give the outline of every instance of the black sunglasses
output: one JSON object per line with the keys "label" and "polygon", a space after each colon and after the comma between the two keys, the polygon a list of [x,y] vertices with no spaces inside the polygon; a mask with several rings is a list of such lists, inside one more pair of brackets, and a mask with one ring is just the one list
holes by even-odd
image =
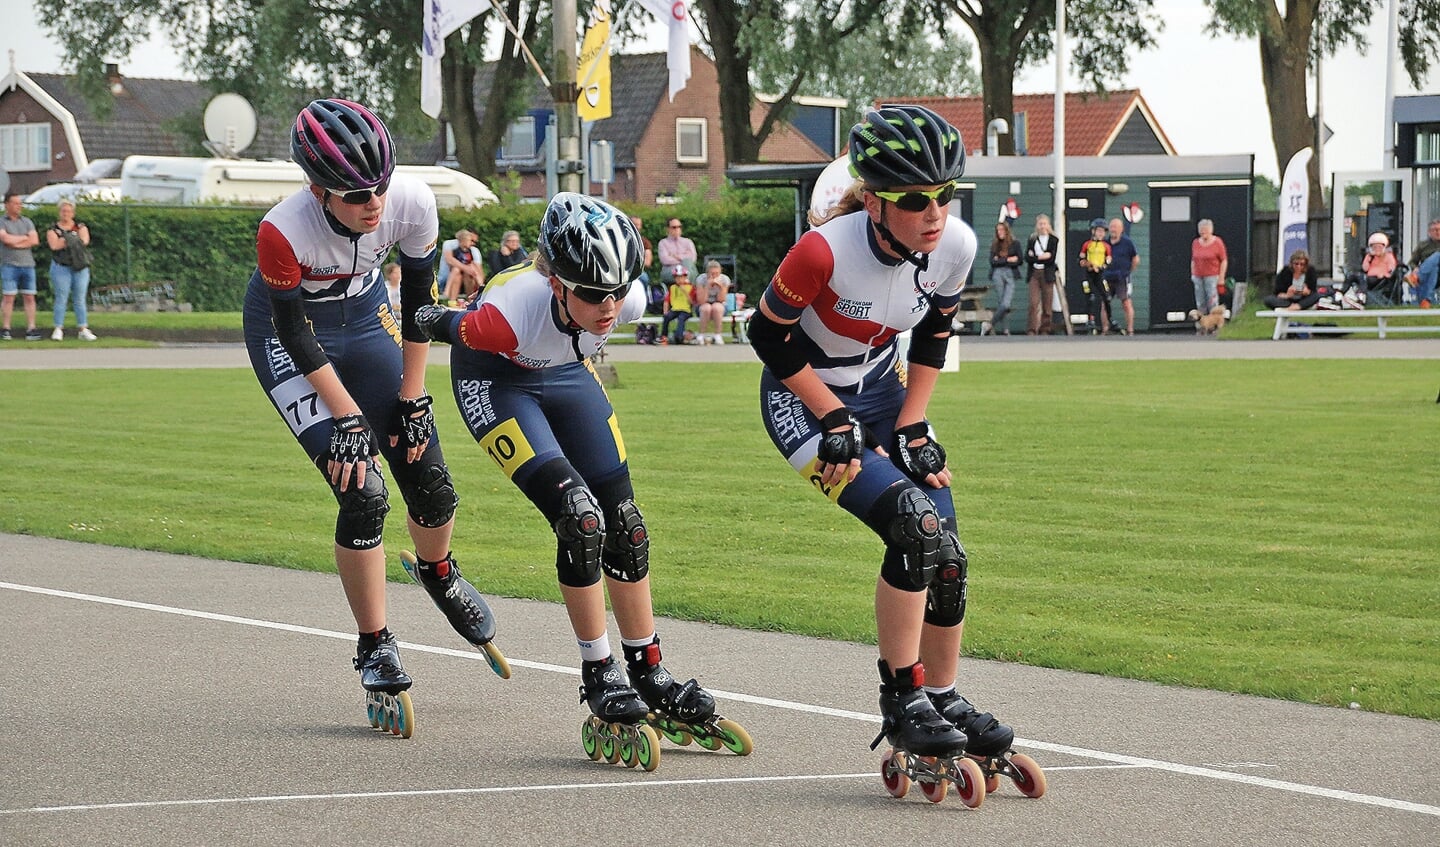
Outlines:
{"label": "black sunglasses", "polygon": [[903,192],[881,191],[872,191],[876,196],[893,203],[899,209],[909,212],[921,212],[927,209],[932,200],[942,207],[950,203],[953,199],[956,192],[956,184],[952,182],[938,188],[928,191],[915,190]]}
{"label": "black sunglasses", "polygon": [[326,188],[328,193],[337,197],[344,203],[348,205],[364,205],[370,202],[372,196],[383,196],[388,190],[390,180],[388,177],[373,189],[366,189],[342,192]]}
{"label": "black sunglasses", "polygon": [[624,297],[629,287],[628,285],[613,289],[594,288],[571,283],[562,279],[562,284],[581,301],[593,305],[601,305],[608,299],[613,298],[619,301]]}

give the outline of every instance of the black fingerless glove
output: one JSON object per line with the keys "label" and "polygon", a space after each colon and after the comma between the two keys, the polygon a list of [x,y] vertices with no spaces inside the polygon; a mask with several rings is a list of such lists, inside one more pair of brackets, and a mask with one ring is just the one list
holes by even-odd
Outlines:
{"label": "black fingerless glove", "polygon": [[[861,457],[865,448],[879,446],[879,442],[866,426],[860,423],[849,409],[843,406],[825,415],[821,420],[822,435],[817,454],[818,458],[822,464],[846,464]],[[847,427],[845,431],[837,432],[830,431],[842,426]]]}
{"label": "black fingerless glove", "polygon": [[[894,432],[890,455],[892,462],[911,480],[923,484],[928,475],[940,473],[946,466],[946,451],[931,435],[928,421],[922,421],[898,428]],[[917,445],[912,447],[910,442],[916,439],[924,439]]]}
{"label": "black fingerless glove", "polygon": [[414,319],[416,327],[430,340],[453,344],[450,334],[450,319],[455,310],[432,304],[428,304],[419,307],[416,311]]}
{"label": "black fingerless glove", "polygon": [[366,419],[360,414],[350,414],[335,420],[330,440],[329,451],[329,459],[340,464],[361,464],[367,462],[370,457],[378,454],[378,443]]}
{"label": "black fingerless glove", "polygon": [[392,420],[389,434],[399,436],[401,445],[408,449],[422,446],[434,436],[434,420],[431,408],[433,401],[431,395],[425,394],[413,399],[400,398],[397,402]]}

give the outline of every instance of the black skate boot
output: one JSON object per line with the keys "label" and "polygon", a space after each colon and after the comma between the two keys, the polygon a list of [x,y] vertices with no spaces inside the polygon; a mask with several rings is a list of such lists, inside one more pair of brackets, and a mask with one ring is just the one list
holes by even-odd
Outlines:
{"label": "black skate boot", "polygon": [[693,679],[683,684],[677,682],[661,663],[660,641],[657,635],[650,644],[642,647],[623,646],[630,677],[635,688],[652,712],[685,723],[703,724],[715,715],[715,699]]}
{"label": "black skate boot", "polygon": [[366,714],[371,727],[381,729],[406,738],[411,738],[415,725],[414,710],[408,691],[413,682],[401,665],[398,649],[394,636],[386,629],[382,629],[377,636],[362,635],[353,664],[361,677],[362,688],[366,691]]}
{"label": "black skate boot", "polygon": [[936,710],[949,722],[965,733],[967,739],[966,752],[975,757],[987,757],[998,756],[1010,750],[1014,737],[1014,732],[1012,728],[999,722],[992,714],[979,712],[969,701],[953,689],[942,693],[927,693]]}
{"label": "black skate boot", "polygon": [[652,771],[659,765],[660,757],[657,734],[654,729],[642,723],[648,714],[648,709],[634,688],[630,686],[620,665],[611,656],[601,661],[583,661],[581,670],[582,684],[579,689],[581,701],[587,704],[592,713],[581,726],[582,747],[593,761],[603,759],[610,763],[622,762],[626,767],[640,766],[643,770]]}
{"label": "black skate boot", "polygon": [[965,752],[966,737],[938,713],[923,690],[923,667],[920,663],[892,672],[883,659],[878,662],[882,681],[880,700],[882,730],[870,747],[875,749],[883,738],[899,750],[919,756],[953,757]]}
{"label": "black skate boot", "polygon": [[424,588],[458,634],[468,642],[483,652],[493,671],[502,678],[510,678],[510,668],[504,656],[492,642],[497,631],[493,613],[484,598],[463,576],[452,555],[448,554],[441,562],[424,562],[408,551],[401,551],[401,559],[406,572]]}
{"label": "black skate boot", "polygon": [[388,630],[382,630],[373,645],[368,647],[362,642],[357,649],[357,657],[352,660],[355,668],[360,672],[362,687],[367,691],[394,694],[407,690],[412,686],[412,680],[402,667],[395,638]]}

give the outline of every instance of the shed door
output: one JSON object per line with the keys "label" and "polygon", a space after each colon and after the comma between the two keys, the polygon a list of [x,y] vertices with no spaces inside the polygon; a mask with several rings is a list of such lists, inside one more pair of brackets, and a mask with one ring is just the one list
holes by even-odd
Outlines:
{"label": "shed door", "polygon": [[[1199,185],[1180,188],[1153,188],[1151,194],[1153,221],[1150,231],[1150,314],[1152,329],[1191,328],[1188,311],[1195,308],[1193,288],[1190,278],[1190,246],[1196,236],[1198,220],[1208,218],[1213,221],[1216,235],[1224,241],[1228,256],[1227,277],[1245,280],[1249,270],[1249,187],[1244,185]],[[1222,299],[1229,305],[1229,293]]]}

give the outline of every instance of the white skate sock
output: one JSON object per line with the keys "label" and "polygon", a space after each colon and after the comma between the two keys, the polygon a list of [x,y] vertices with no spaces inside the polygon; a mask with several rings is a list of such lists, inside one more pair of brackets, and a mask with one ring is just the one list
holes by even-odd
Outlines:
{"label": "white skate sock", "polygon": [[589,640],[577,639],[582,661],[602,661],[612,654],[607,631],[603,631],[595,640]]}
{"label": "white skate sock", "polygon": [[650,645],[655,639],[656,634],[652,631],[648,636],[640,639],[632,639],[622,638],[622,645],[635,648],[641,648]]}
{"label": "white skate sock", "polygon": [[953,683],[945,686],[934,686],[926,685],[922,687],[925,692],[936,695],[940,695],[953,692],[957,689]]}

